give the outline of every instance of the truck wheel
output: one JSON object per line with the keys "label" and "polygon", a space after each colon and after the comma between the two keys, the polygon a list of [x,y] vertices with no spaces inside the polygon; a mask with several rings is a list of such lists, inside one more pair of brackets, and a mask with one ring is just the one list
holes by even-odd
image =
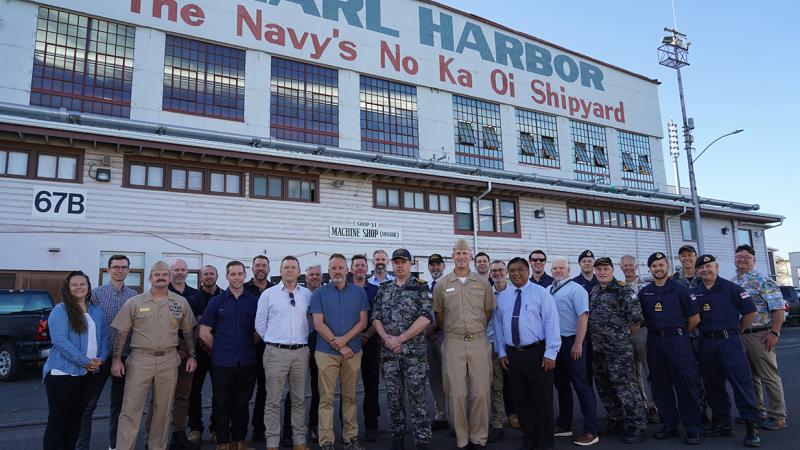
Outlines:
{"label": "truck wheel", "polygon": [[18,359],[14,343],[8,342],[7,343],[0,345],[0,381],[12,381],[17,378],[22,367],[22,362]]}

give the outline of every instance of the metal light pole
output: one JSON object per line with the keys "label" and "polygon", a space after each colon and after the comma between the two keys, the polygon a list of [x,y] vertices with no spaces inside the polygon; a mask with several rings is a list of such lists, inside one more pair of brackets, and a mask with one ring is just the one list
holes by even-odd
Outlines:
{"label": "metal light pole", "polygon": [[685,41],[686,35],[670,28],[665,28],[664,31],[668,33],[662,40],[662,45],[658,48],[659,54],[659,64],[676,70],[678,83],[683,124],[684,143],[688,165],[689,178],[696,230],[697,249],[700,254],[704,254],[704,240],[702,227],[700,207],[693,162],[692,149],[693,138],[691,132],[694,128],[693,120],[687,117],[681,73],[680,68],[688,65],[688,49],[690,44]]}
{"label": "metal light pole", "polygon": [[728,136],[729,136],[740,133],[740,132],[744,131],[743,129],[740,129],[733,131],[723,135],[715,139],[709,144],[694,158],[693,162],[696,162],[706,151],[710,147],[715,143],[720,140]]}

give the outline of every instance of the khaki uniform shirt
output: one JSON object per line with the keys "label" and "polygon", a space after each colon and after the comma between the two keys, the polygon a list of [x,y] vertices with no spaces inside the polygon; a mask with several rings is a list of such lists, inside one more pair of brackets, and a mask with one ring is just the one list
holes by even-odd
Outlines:
{"label": "khaki uniform shirt", "polygon": [[125,334],[132,331],[130,348],[139,348],[151,350],[171,349],[178,346],[178,329],[188,334],[197,325],[196,319],[187,301],[182,297],[172,292],[168,292],[168,298],[163,301],[156,301],[149,290],[128,300],[123,306],[111,324],[119,332]]}
{"label": "khaki uniform shirt", "polygon": [[441,313],[443,317],[442,329],[446,335],[464,336],[482,333],[486,331],[487,323],[486,311],[494,311],[496,303],[491,286],[487,280],[480,277],[475,272],[469,271],[466,283],[462,283],[457,275],[453,272],[439,279],[434,290],[433,310],[437,313]]}

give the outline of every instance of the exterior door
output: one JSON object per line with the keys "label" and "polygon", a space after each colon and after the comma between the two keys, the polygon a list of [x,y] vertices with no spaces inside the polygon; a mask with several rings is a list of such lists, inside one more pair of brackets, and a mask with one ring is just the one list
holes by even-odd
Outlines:
{"label": "exterior door", "polygon": [[0,271],[0,289],[39,289],[48,291],[56,304],[61,302],[61,287],[64,279],[69,272],[65,271]]}

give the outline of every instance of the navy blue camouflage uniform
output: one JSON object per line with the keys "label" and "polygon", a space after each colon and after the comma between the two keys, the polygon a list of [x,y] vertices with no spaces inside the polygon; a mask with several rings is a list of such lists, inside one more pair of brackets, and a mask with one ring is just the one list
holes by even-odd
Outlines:
{"label": "navy blue camouflage uniform", "polygon": [[[402,439],[406,430],[406,413],[404,405],[404,394],[407,389],[412,426],[417,444],[429,444],[432,438],[427,401],[427,380],[429,368],[427,358],[427,343],[423,332],[402,344],[402,352],[395,353],[383,346],[381,350],[381,368],[385,382],[392,433],[395,439]],[[391,336],[398,336],[410,328],[418,318],[424,317],[432,322],[434,318],[427,282],[411,277],[403,286],[398,286],[394,280],[382,283],[375,299],[371,320],[381,322],[387,334]]]}
{"label": "navy blue camouflage uniform", "polygon": [[596,284],[590,294],[589,333],[593,347],[593,358],[592,362],[595,382],[599,396],[608,414],[609,422],[623,422],[628,429],[644,430],[647,424],[646,407],[639,392],[634,366],[634,344],[628,328],[643,321],[641,305],[632,289],[623,282],[613,279],[606,287]]}
{"label": "navy blue camouflage uniform", "polygon": [[700,329],[701,336],[698,357],[705,386],[707,401],[712,410],[714,422],[730,423],[730,401],[725,385],[726,380],[730,383],[738,411],[743,419],[750,422],[760,422],[760,417],[756,403],[751,372],[745,348],[740,335],[740,316],[748,314],[756,311],[755,304],[746,291],[735,283],[719,277],[709,289],[702,282],[690,293],[700,309],[701,318]]}
{"label": "navy blue camouflage uniform", "polygon": [[650,373],[653,396],[664,426],[673,429],[677,428],[680,420],[688,433],[702,433],[698,387],[699,371],[692,342],[687,327],[689,318],[700,313],[699,306],[691,299],[688,289],[678,282],[670,279],[662,286],[651,283],[642,288],[638,295],[648,330],[647,343],[647,356]]}

